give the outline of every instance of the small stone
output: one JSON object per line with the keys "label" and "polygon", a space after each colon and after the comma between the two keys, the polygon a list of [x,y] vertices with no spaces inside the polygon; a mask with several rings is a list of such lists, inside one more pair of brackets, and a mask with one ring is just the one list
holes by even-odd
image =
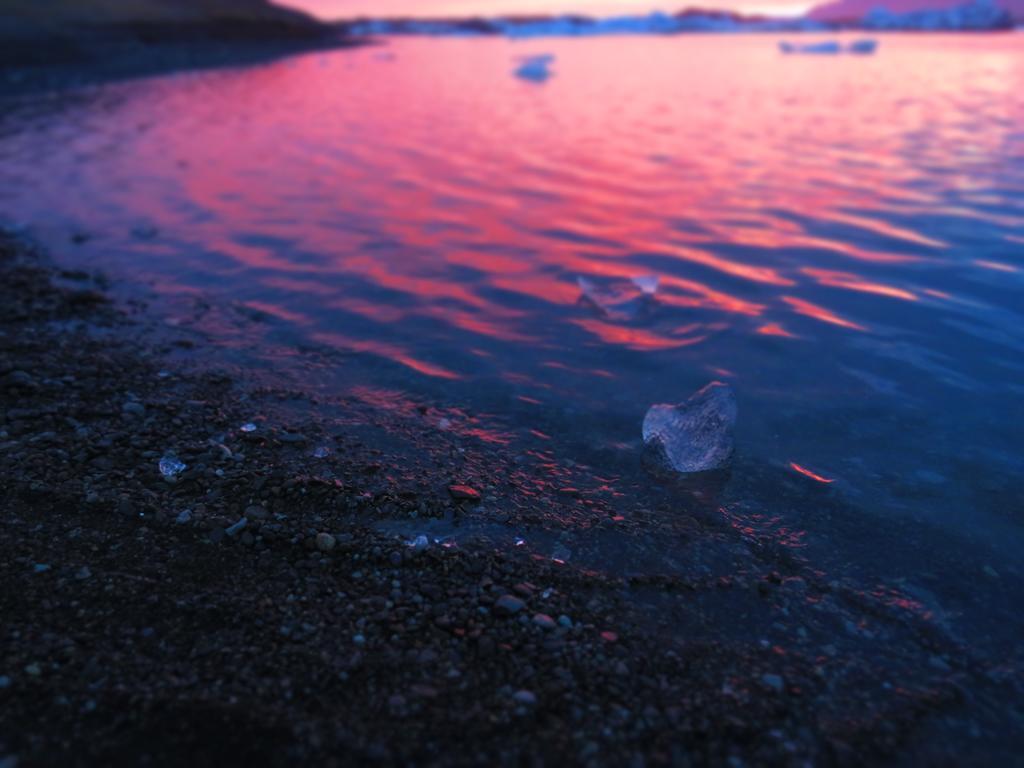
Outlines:
{"label": "small stone", "polygon": [[537,613],[532,620],[533,624],[545,630],[551,630],[556,628],[557,624],[550,616],[542,613]]}
{"label": "small stone", "polygon": [[122,412],[127,415],[141,418],[145,416],[145,408],[142,404],[135,401],[128,401],[122,407]]}
{"label": "small stone", "polygon": [[614,643],[618,641],[618,636],[615,632],[609,631],[604,631],[599,634],[603,640],[609,643]]}
{"label": "small stone", "polygon": [[563,614],[559,616],[558,620],[558,624],[563,627],[569,629],[573,628],[573,623],[572,619],[568,616]]}
{"label": "small stone", "polygon": [[514,701],[519,704],[526,706],[532,706],[536,704],[537,700],[536,695],[532,692],[528,690],[518,690],[513,696]]}
{"label": "small stone", "polygon": [[475,489],[466,485],[451,485],[448,489],[450,494],[454,499],[461,500],[479,501],[481,497],[479,492]]}
{"label": "small stone", "polygon": [[38,563],[35,564],[33,569],[35,573],[43,573],[51,570],[51,566],[48,564]]}
{"label": "small stone", "polygon": [[0,678],[0,689],[6,688],[10,686],[11,681],[10,677],[5,675],[1,675]]}
{"label": "small stone", "polygon": [[193,513],[189,510],[186,509],[177,515],[175,519],[175,522],[180,525],[188,524],[193,518]]}
{"label": "small stone", "polygon": [[507,594],[502,596],[495,602],[494,607],[495,611],[501,615],[506,615],[510,616],[515,614],[525,608],[525,603],[522,599],[517,598],[512,595]]}
{"label": "small stone", "polygon": [[257,505],[249,505],[246,509],[244,514],[246,518],[253,520],[265,520],[270,516],[264,507]]}
{"label": "small stone", "polygon": [[762,683],[776,692],[781,693],[784,689],[784,681],[782,677],[776,674],[765,673],[761,678]]}
{"label": "small stone", "polygon": [[40,676],[42,672],[41,667],[36,663],[32,663],[24,667],[25,673],[31,676],[36,677]]}
{"label": "small stone", "polygon": [[356,634],[353,638],[353,642],[357,645],[361,646],[366,643],[366,639],[364,635],[360,634]]}
{"label": "small stone", "polygon": [[86,566],[82,566],[76,573],[75,575],[78,580],[85,580],[89,579],[92,575],[90,569]]}
{"label": "small stone", "polygon": [[24,371],[19,370],[15,370],[4,377],[5,384],[10,387],[18,387],[26,389],[35,389],[36,385],[35,380],[29,374]]}
{"label": "small stone", "polygon": [[240,430],[244,433],[251,433],[256,431],[257,427],[254,423],[249,422],[241,425]]}
{"label": "small stone", "polygon": [[248,521],[245,517],[241,517],[237,522],[225,529],[225,535],[231,537],[235,536],[243,530],[246,526]]}
{"label": "small stone", "polygon": [[316,548],[322,552],[328,552],[334,549],[337,543],[336,539],[331,533],[321,532],[316,535]]}
{"label": "small stone", "polygon": [[406,701],[404,697],[396,694],[389,697],[388,702],[388,708],[392,715],[400,715],[405,711],[406,705]]}
{"label": "small stone", "polygon": [[403,560],[401,553],[396,551],[394,551],[389,554],[389,562],[391,565],[396,567],[401,565]]}

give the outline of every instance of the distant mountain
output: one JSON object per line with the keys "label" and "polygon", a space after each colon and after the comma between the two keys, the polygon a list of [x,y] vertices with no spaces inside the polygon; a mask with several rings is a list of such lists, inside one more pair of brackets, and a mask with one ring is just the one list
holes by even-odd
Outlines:
{"label": "distant mountain", "polygon": [[[810,19],[823,22],[846,23],[860,21],[872,11],[880,7],[884,8],[892,14],[907,14],[938,10],[949,10],[962,5],[964,0],[834,0],[812,9],[806,16]],[[996,0],[995,4],[1000,8],[1007,10],[1018,24],[1024,24],[1024,0]]]}
{"label": "distant mountain", "polygon": [[71,38],[87,33],[131,30],[186,34],[201,33],[216,37],[274,37],[304,35],[323,29],[316,21],[302,13],[282,8],[266,0],[45,0],[0,0],[0,40]]}
{"label": "distant mountain", "polygon": [[301,41],[321,38],[334,31],[305,14],[280,7],[266,0],[0,0],[0,67],[7,65],[46,64],[101,57],[118,46],[184,43],[240,41]]}

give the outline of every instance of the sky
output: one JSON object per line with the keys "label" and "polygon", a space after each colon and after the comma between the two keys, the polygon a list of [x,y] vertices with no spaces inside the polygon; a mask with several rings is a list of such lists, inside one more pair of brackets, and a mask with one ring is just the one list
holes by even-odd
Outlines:
{"label": "sky", "polygon": [[736,10],[743,13],[800,14],[817,3],[804,0],[665,0],[661,2],[649,0],[278,0],[283,4],[294,6],[324,18],[349,18],[359,16],[447,16],[521,14],[545,13],[552,14],[571,12],[604,15],[627,13],[644,14],[656,10],[675,11],[690,7]]}

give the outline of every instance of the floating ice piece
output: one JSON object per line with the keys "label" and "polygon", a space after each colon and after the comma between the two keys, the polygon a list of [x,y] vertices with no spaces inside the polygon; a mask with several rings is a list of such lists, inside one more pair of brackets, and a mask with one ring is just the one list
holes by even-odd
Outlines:
{"label": "floating ice piece", "polygon": [[161,475],[166,478],[172,478],[182,473],[188,466],[175,457],[171,456],[166,456],[159,460],[158,467]]}
{"label": "floating ice piece", "polygon": [[643,420],[642,433],[645,447],[660,464],[676,472],[688,474],[720,469],[728,465],[734,452],[733,431],[737,415],[737,407],[734,393],[728,384],[716,381],[710,383],[679,405],[658,404],[651,407]]}
{"label": "floating ice piece", "polygon": [[644,295],[654,296],[659,286],[659,277],[655,275],[645,275],[632,278],[632,282],[639,288]]}
{"label": "floating ice piece", "polygon": [[515,76],[521,79],[533,82],[540,83],[546,82],[553,74],[550,69],[551,64],[555,61],[555,56],[550,54],[542,54],[520,57],[519,61],[519,65],[514,71]]}
{"label": "floating ice piece", "polygon": [[858,55],[871,55],[876,51],[878,44],[877,40],[865,38],[853,41],[847,47],[847,52]]}
{"label": "floating ice piece", "polygon": [[257,430],[257,426],[253,423],[249,422],[241,425],[240,430],[245,433],[251,433]]}
{"label": "floating ice piece", "polygon": [[813,43],[797,44],[786,41],[782,41],[778,44],[781,52],[785,54],[825,54],[832,55],[842,53],[842,47],[838,41],[825,41]]}
{"label": "floating ice piece", "polygon": [[581,300],[589,304],[611,319],[620,320],[631,320],[652,307],[660,279],[652,274],[628,279],[615,279],[603,280],[600,284],[587,277],[577,277],[577,284],[581,292]]}

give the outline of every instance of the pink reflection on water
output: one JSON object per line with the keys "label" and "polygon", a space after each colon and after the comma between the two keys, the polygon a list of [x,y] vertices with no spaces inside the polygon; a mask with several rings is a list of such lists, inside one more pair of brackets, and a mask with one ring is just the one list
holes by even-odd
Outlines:
{"label": "pink reflection on water", "polygon": [[863,331],[868,330],[861,325],[845,319],[827,309],[805,300],[794,297],[785,296],[781,299],[791,307],[796,313],[810,317],[823,322],[854,330]]}
{"label": "pink reflection on water", "polygon": [[823,484],[830,484],[836,481],[832,478],[828,478],[813,471],[794,462],[792,462],[788,465],[795,471],[811,479]]}
{"label": "pink reflection on water", "polygon": [[845,272],[807,267],[803,267],[800,271],[816,280],[820,285],[841,288],[911,301],[916,301],[917,297],[909,291],[880,283],[868,281],[853,274]]}
{"label": "pink reflection on water", "polygon": [[[559,76],[539,90],[509,77],[509,64],[523,46],[503,40],[400,40],[388,42],[396,61],[379,62],[376,51],[349,51],[125,86],[109,123],[126,127],[102,161],[63,168],[60,153],[98,152],[87,130],[49,139],[42,154],[25,161],[34,184],[25,186],[40,211],[64,210],[107,231],[126,230],[125,217],[146,222],[169,237],[138,246],[132,266],[172,263],[159,285],[170,293],[212,284],[296,328],[307,338],[386,358],[432,379],[472,378],[473,365],[540,388],[563,371],[587,378],[629,380],[628,364],[577,354],[601,348],[677,360],[684,347],[747,375],[726,337],[798,338],[793,313],[847,330],[867,330],[831,306],[831,301],[857,300],[856,316],[873,319],[884,300],[950,296],[920,267],[946,263],[954,239],[934,235],[936,212],[989,226],[1019,227],[1021,219],[978,185],[981,165],[1006,156],[1011,127],[1021,124],[1018,47],[1012,40],[890,36],[883,58],[810,62],[780,57],[769,40],[698,38],[556,41]],[[650,318],[593,318],[578,302],[577,278],[629,280],[645,274],[660,279]],[[1013,272],[1009,256],[962,261],[978,269]],[[69,201],[69,186],[87,191]]]}

